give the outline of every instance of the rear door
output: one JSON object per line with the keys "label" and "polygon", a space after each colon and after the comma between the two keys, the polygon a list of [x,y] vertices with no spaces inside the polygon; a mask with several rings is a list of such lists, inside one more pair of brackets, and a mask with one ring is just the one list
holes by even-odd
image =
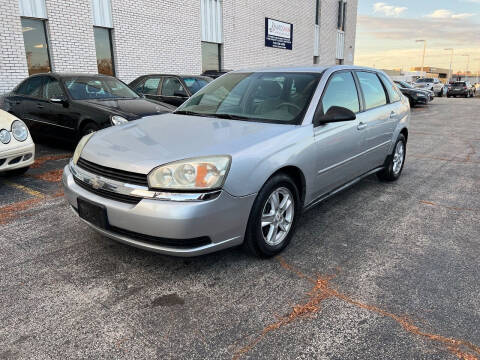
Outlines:
{"label": "rear door", "polygon": [[43,127],[39,117],[39,109],[38,104],[41,100],[43,85],[45,77],[43,76],[35,76],[26,80],[20,87],[15,97],[15,115],[24,120],[32,131],[36,131],[37,129]]}
{"label": "rear door", "polygon": [[[323,195],[343,185],[363,173],[362,164],[356,161],[361,149],[363,139],[362,132],[358,128],[358,119],[352,121],[336,122],[321,124],[314,128],[314,135],[317,164],[317,172],[315,197]],[[338,106],[349,109],[360,116],[360,100],[355,81],[351,71],[339,71],[330,76],[317,109],[322,117],[331,106]]]}
{"label": "rear door", "polygon": [[363,139],[361,149],[361,159],[366,172],[382,165],[387,155],[393,134],[394,128],[398,116],[395,104],[390,104],[387,90],[380,79],[378,74],[373,71],[355,71],[355,73],[361,90],[365,111],[358,115],[359,123],[359,128],[363,133]]}

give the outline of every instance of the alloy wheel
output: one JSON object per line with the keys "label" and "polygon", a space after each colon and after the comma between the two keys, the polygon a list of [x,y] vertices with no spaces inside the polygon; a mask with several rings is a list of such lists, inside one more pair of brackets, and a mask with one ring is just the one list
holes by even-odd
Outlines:
{"label": "alloy wheel", "polygon": [[403,142],[399,141],[396,146],[394,155],[393,160],[393,172],[396,176],[399,173],[402,168],[402,167],[404,160],[405,147]]}
{"label": "alloy wheel", "polygon": [[284,186],[277,189],[270,195],[263,208],[261,220],[261,229],[264,240],[268,245],[273,246],[278,245],[284,241],[292,227],[294,216],[294,199],[290,190]]}

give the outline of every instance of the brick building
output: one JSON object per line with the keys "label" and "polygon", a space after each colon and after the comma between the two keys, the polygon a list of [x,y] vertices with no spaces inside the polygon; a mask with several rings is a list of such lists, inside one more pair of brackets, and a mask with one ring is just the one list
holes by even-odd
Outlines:
{"label": "brick building", "polygon": [[355,40],[357,0],[267,0],[263,1],[247,0],[185,0],[181,1],[165,0],[79,0],[75,1],[55,0],[0,0],[0,93],[8,91],[30,74],[46,71],[100,73],[113,74],[127,83],[142,74],[155,73],[174,73],[199,74],[206,70],[233,69],[266,66],[347,63],[353,63]]}

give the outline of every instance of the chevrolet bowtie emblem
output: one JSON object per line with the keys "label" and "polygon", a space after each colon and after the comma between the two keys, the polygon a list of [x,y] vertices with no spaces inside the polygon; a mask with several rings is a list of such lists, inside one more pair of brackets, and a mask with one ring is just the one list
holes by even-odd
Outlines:
{"label": "chevrolet bowtie emblem", "polygon": [[92,178],[94,179],[91,179],[90,184],[94,189],[100,189],[104,185],[103,181],[100,180],[96,178]]}

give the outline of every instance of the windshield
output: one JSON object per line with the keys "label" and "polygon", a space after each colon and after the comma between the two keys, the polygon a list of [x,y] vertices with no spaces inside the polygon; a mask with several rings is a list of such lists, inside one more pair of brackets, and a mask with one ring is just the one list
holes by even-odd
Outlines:
{"label": "windshield", "polygon": [[65,80],[65,85],[71,97],[75,100],[102,99],[136,98],[140,97],[126,85],[117,79],[108,77],[78,77],[76,78],[72,78]]}
{"label": "windshield", "polygon": [[216,117],[232,119],[294,124],[300,122],[308,107],[321,75],[320,73],[307,73],[285,72],[281,73],[267,72],[257,72],[253,73],[229,73],[216,80],[193,96],[174,113]]}
{"label": "windshield", "polygon": [[419,79],[415,82],[418,83],[428,83],[433,82],[435,81],[431,78],[426,78],[422,79]]}
{"label": "windshield", "polygon": [[455,82],[451,84],[454,86],[466,86],[466,83],[464,82]]}
{"label": "windshield", "polygon": [[183,77],[183,79],[186,85],[192,94],[192,95],[196,93],[210,82],[213,80],[208,78],[188,77]]}
{"label": "windshield", "polygon": [[413,86],[403,81],[395,81],[396,84],[403,88],[413,88]]}

